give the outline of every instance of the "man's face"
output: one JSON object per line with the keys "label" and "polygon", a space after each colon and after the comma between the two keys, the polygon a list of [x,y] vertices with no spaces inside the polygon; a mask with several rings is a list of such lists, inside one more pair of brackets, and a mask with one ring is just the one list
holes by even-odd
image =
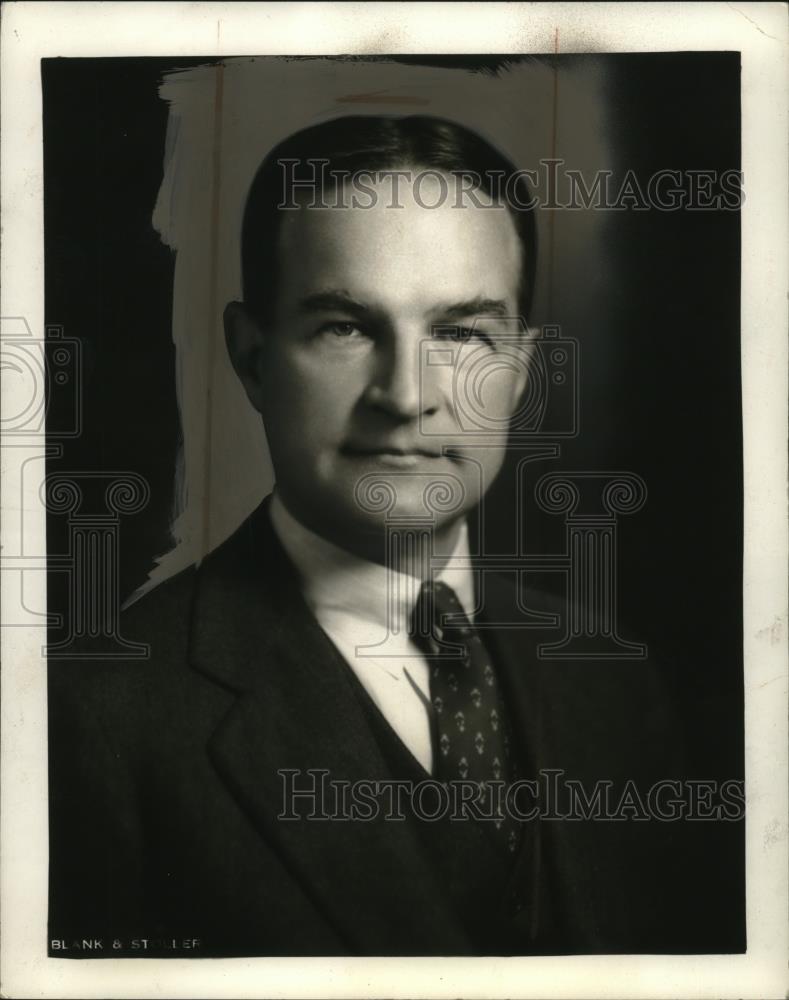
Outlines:
{"label": "man's face", "polygon": [[525,385],[525,339],[517,321],[521,247],[506,207],[456,206],[452,195],[436,208],[422,207],[441,201],[437,178],[421,185],[417,204],[410,184],[401,184],[399,208],[392,205],[391,181],[379,184],[374,208],[296,209],[283,214],[279,252],[280,279],[274,322],[262,333],[252,400],[263,415],[279,492],[293,514],[313,530],[347,548],[358,548],[365,539],[380,538],[387,518],[414,517],[431,521],[437,530],[449,527],[476,505],[503,464],[508,422]]}

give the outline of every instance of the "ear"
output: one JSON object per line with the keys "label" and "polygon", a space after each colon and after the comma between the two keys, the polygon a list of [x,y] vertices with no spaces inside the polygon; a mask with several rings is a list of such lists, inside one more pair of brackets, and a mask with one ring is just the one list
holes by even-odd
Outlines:
{"label": "ear", "polygon": [[226,346],[232,365],[244,388],[250,401],[255,409],[261,412],[263,397],[260,372],[260,358],[264,342],[264,334],[259,325],[242,302],[231,302],[226,307],[223,314]]}
{"label": "ear", "polygon": [[515,381],[513,393],[513,409],[516,410],[521,405],[526,387],[531,376],[533,360],[535,350],[534,337],[534,332],[531,328],[527,328],[520,346],[521,363]]}

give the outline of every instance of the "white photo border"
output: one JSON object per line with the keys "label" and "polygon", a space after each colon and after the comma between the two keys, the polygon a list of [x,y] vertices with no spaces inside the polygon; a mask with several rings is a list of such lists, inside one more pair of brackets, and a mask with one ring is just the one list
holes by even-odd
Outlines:
{"label": "white photo border", "polygon": [[[1,995],[13,997],[514,997],[783,997],[789,986],[787,823],[787,419],[787,89],[788,77],[786,7],[780,3],[456,3],[370,3],[16,3],[4,3],[2,14],[2,317],[24,317],[33,331],[44,329],[42,116],[40,61],[44,57],[507,53],[695,51],[740,51],[742,62],[742,130],[745,201],[742,213],[742,365],[745,493],[744,622],[747,823],[747,954],[715,956],[601,956],[426,959],[111,959],[71,962],[46,957],[47,835],[46,676],[41,655],[43,627],[2,629],[2,797],[0,883],[2,912]],[[4,440],[2,452],[2,505],[4,513],[20,508],[19,450]],[[3,516],[4,552],[19,551],[19,519]],[[44,573],[27,582],[36,607],[46,606]],[[46,530],[41,516],[24,527],[41,542]]]}

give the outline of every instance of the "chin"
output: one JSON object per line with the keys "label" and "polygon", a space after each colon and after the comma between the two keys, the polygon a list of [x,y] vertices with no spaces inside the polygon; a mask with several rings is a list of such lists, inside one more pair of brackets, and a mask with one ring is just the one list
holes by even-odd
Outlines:
{"label": "chin", "polygon": [[378,525],[382,530],[388,522],[404,519],[431,524],[437,527],[462,515],[469,506],[468,490],[459,477],[452,475],[389,474],[377,472],[363,476],[354,483],[350,499],[357,518],[369,525]]}

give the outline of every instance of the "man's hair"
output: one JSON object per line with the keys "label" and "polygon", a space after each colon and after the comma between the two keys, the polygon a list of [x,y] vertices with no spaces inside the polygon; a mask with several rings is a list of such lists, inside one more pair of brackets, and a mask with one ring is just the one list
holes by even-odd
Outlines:
{"label": "man's hair", "polygon": [[327,189],[338,186],[331,173],[350,175],[409,168],[428,169],[474,179],[465,181],[471,190],[481,191],[508,206],[522,248],[522,270],[519,291],[519,309],[525,322],[528,318],[532,299],[536,259],[536,231],[530,191],[525,178],[502,153],[474,132],[454,122],[429,116],[344,116],[298,131],[273,148],[262,162],[251,185],[244,213],[241,251],[243,298],[248,309],[258,322],[265,325],[273,316],[279,282],[278,271],[279,224],[286,209],[278,206],[293,202],[294,194],[286,190],[284,161],[291,161],[287,168],[296,182],[315,179],[315,188],[320,205],[322,180]]}

